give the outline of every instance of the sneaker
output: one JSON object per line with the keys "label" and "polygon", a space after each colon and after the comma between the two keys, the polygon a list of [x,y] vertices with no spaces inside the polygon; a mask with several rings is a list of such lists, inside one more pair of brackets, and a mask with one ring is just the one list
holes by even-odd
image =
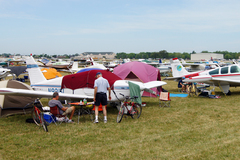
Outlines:
{"label": "sneaker", "polygon": [[99,121],[95,119],[94,122],[94,123],[98,123]]}
{"label": "sneaker", "polygon": [[104,120],[104,123],[107,123],[107,120]]}
{"label": "sneaker", "polygon": [[69,119],[67,123],[74,123],[74,121],[70,119],[70,121]]}

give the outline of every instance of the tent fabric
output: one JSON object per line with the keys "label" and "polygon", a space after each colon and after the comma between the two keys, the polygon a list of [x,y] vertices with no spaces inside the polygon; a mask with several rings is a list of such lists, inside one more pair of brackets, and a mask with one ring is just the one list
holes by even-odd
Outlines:
{"label": "tent fabric", "polygon": [[[32,109],[32,107],[26,108],[24,107],[29,103],[34,101],[34,98],[30,97],[24,97],[20,96],[4,95],[0,95],[0,116],[7,116],[17,114],[30,113]],[[8,80],[4,81],[1,81],[0,83],[0,87],[3,88],[10,88],[21,89],[32,90],[32,88],[30,86],[18,81],[14,80]],[[26,109],[24,110],[23,110],[24,108]]]}
{"label": "tent fabric", "polygon": [[17,77],[22,73],[25,71],[26,71],[27,67],[25,66],[10,66],[12,67],[8,67],[8,69],[11,69],[11,73],[15,74]]}
{"label": "tent fabric", "polygon": [[[115,67],[113,73],[120,77],[121,78],[126,80],[139,81],[144,83],[157,80],[161,81],[161,78],[159,69],[145,63],[140,62],[136,61],[132,61],[134,62],[129,62]],[[147,96],[156,97],[155,95],[144,91],[143,96]],[[154,92],[159,93],[160,89],[159,87],[158,90],[155,88],[151,90],[156,91]]]}
{"label": "tent fabric", "polygon": [[79,73],[92,70],[102,70],[104,69],[96,68],[86,68],[82,69],[76,73]]}
{"label": "tent fabric", "polygon": [[129,81],[128,83],[129,85],[130,95],[131,97],[136,96],[138,96],[138,98],[131,100],[134,101],[135,103],[139,103],[141,105],[142,104],[141,93],[140,94],[141,91],[139,85],[133,83]]}
{"label": "tent fabric", "polygon": [[58,72],[57,71],[55,68],[42,68],[41,70],[43,74],[46,79],[52,79],[58,77],[62,77],[62,75]]}
{"label": "tent fabric", "polygon": [[100,72],[102,73],[102,77],[108,80],[109,83],[111,88],[116,80],[121,80],[121,78],[111,72],[107,70],[89,70],[91,71],[87,71],[79,73],[68,75],[67,75],[63,77],[62,82],[61,89],[68,88],[73,90],[81,88],[94,88],[94,82],[96,78],[96,73]]}

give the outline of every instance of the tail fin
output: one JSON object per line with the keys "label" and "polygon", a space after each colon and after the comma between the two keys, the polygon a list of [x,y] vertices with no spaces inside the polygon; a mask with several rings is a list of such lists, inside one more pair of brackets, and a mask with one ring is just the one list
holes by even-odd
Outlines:
{"label": "tail fin", "polygon": [[178,58],[174,58],[170,60],[172,71],[173,78],[174,77],[181,77],[181,76],[189,74],[189,73],[185,68],[184,66],[183,68],[183,66],[180,62]]}
{"label": "tail fin", "polygon": [[91,65],[97,65],[96,61],[95,63],[94,60],[90,57],[88,57],[90,61]]}
{"label": "tail fin", "polygon": [[46,79],[42,73],[36,62],[32,56],[30,56],[26,61],[27,66],[27,70],[29,75],[31,85],[35,84],[39,82],[45,81]]}
{"label": "tail fin", "polygon": [[40,61],[45,65],[49,63],[49,60],[44,58]]}
{"label": "tail fin", "polygon": [[73,64],[71,70],[75,70],[74,71],[78,69],[78,62],[73,62]]}

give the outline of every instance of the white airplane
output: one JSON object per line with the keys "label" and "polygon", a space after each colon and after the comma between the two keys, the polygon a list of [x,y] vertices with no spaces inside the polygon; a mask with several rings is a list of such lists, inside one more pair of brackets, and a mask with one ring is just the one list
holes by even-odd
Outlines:
{"label": "white airplane", "polygon": [[[5,94],[25,96],[36,97],[46,97],[51,98],[54,91],[61,92],[59,95],[61,99],[79,100],[84,98],[89,99],[93,99],[94,90],[93,87],[90,88],[85,86],[94,86],[93,85],[95,78],[96,73],[100,70],[94,70],[80,73],[76,74],[69,75],[48,80],[44,77],[40,69],[35,61],[31,55],[30,58],[26,60],[27,68],[31,85],[34,90],[32,91],[20,89],[4,88],[0,88],[0,94]],[[120,78],[109,71],[102,70],[100,71],[103,75],[103,77],[107,76],[112,79],[105,78],[109,81],[111,80],[110,85],[112,84],[111,88],[113,89],[111,92],[112,102],[116,102],[125,98],[119,94],[121,93],[125,95],[125,96],[129,96],[130,94],[128,82],[127,80],[120,80]],[[151,88],[153,88],[165,85],[168,83],[161,81],[153,81],[145,83],[131,81],[131,82],[139,85],[141,91],[145,91],[152,92]],[[66,88],[67,85],[73,86],[80,85],[84,86],[84,88],[74,88],[74,90]],[[72,79],[74,80],[67,83],[69,84],[62,83],[64,79],[69,78],[70,76],[70,80]],[[84,84],[79,82],[82,81],[87,82]],[[112,77],[115,76],[115,81]]]}
{"label": "white airplane", "polygon": [[1,68],[0,66],[0,79],[4,79],[5,78],[10,74],[11,70],[12,69]]}
{"label": "white airplane", "polygon": [[235,87],[240,86],[240,66],[235,64],[224,67],[221,67],[214,69],[204,71],[196,72],[191,72],[189,73],[182,65],[177,58],[173,58],[171,62],[172,70],[173,77],[164,78],[170,80],[170,79],[175,80],[179,80],[183,77],[185,77],[184,82],[199,82],[208,84],[214,86],[218,86],[221,90],[223,93],[228,94],[230,93],[229,88],[231,87]]}
{"label": "white airplane", "polygon": [[100,64],[96,62],[90,57],[88,57],[89,59],[90,64],[92,65],[84,68],[78,68],[78,62],[73,62],[73,65],[71,69],[69,70],[72,72],[77,72],[84,69],[89,68],[96,68],[104,70],[105,70],[109,69],[107,68],[102,64]]}
{"label": "white airplane", "polygon": [[67,62],[63,61],[62,62],[62,58],[61,60],[60,58],[58,62],[54,62],[50,61],[49,60],[44,58],[43,60],[42,58],[41,62],[44,64],[43,67],[49,67],[57,69],[68,69],[72,67],[72,63]]}
{"label": "white airplane", "polygon": [[182,59],[182,64],[186,69],[186,66],[190,67],[187,69],[192,72],[201,71],[208,69],[214,69],[220,67],[219,64],[215,63],[213,63],[213,61],[202,62],[188,63],[183,60]]}

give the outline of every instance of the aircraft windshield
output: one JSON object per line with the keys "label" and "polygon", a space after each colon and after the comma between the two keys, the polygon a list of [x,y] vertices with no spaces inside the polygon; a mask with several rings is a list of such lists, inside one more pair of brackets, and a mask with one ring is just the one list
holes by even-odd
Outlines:
{"label": "aircraft windshield", "polygon": [[240,73],[240,69],[239,66],[231,66],[230,72],[233,73]]}
{"label": "aircraft windshield", "polygon": [[219,74],[219,69],[215,69],[215,70],[209,72],[210,76],[211,75]]}

